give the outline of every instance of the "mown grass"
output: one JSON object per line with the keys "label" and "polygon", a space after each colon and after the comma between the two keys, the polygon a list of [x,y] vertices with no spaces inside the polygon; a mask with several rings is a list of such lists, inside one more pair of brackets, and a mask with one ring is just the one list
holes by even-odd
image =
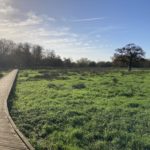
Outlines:
{"label": "mown grass", "polygon": [[123,71],[116,71],[104,72],[83,70],[85,71],[65,70],[54,69],[52,70],[22,70],[19,74],[16,89],[10,99],[10,103],[13,103],[11,109],[11,114],[20,130],[30,139],[30,141],[37,150],[150,150],[150,71],[135,71],[130,73]]}

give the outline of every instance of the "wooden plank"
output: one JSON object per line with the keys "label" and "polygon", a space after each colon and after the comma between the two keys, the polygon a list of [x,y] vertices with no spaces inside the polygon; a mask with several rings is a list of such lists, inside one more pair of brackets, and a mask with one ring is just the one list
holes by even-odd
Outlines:
{"label": "wooden plank", "polygon": [[14,125],[12,120],[9,114],[7,106],[7,100],[14,82],[15,78],[17,74],[17,70],[14,70],[5,77],[0,80],[0,150],[33,150],[32,146],[28,146],[28,142],[26,145],[26,141],[22,138],[24,138],[23,134],[22,136],[20,136],[21,134],[18,130],[16,126]]}
{"label": "wooden plank", "polygon": [[28,149],[24,146],[20,145],[17,143],[14,144],[6,142],[6,144],[3,140],[2,143],[0,140],[0,146],[3,146],[5,148],[1,150],[6,150],[6,148],[12,148],[22,150],[26,150]]}
{"label": "wooden plank", "polygon": [[17,135],[15,133],[14,136],[11,136],[11,134],[8,134],[4,133],[6,134],[1,134],[0,137],[0,139],[10,140],[15,141],[17,139],[19,139]]}
{"label": "wooden plank", "polygon": [[20,149],[9,147],[8,146],[4,146],[0,145],[0,150],[20,150]]}

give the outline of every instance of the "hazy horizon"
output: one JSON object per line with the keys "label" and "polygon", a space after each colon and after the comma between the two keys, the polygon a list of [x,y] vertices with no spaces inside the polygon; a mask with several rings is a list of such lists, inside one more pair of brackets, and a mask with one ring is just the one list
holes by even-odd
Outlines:
{"label": "hazy horizon", "polygon": [[150,11],[149,8],[150,2],[147,0],[139,1],[141,0],[128,0],[124,1],[118,0],[94,0],[96,1],[88,0],[84,1],[78,0],[47,0],[43,1],[37,0],[31,0],[27,2],[26,0],[0,0],[0,38],[4,38],[18,42],[27,42],[35,44],[39,44],[48,49],[55,50],[56,54],[60,55],[62,57],[69,57],[75,60],[84,57],[97,61],[110,61],[115,49],[124,46],[129,43],[134,43],[142,47],[146,54],[146,58],[150,58],[150,45],[149,41],[150,37],[149,31],[150,21],[149,15]]}

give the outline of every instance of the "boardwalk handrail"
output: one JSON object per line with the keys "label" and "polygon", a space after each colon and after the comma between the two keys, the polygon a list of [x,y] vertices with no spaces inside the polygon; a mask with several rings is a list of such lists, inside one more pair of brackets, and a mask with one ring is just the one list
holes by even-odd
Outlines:
{"label": "boardwalk handrail", "polygon": [[11,85],[10,85],[8,93],[9,93],[7,96],[7,98],[5,102],[5,107],[4,108],[7,115],[8,120],[9,120],[11,125],[16,133],[20,138],[22,141],[26,146],[29,150],[34,150],[34,149],[27,139],[20,131],[15,124],[10,115],[8,107],[8,100],[12,89],[14,84],[17,77],[18,71],[20,70],[17,69],[13,71],[15,71],[15,76],[13,80]]}

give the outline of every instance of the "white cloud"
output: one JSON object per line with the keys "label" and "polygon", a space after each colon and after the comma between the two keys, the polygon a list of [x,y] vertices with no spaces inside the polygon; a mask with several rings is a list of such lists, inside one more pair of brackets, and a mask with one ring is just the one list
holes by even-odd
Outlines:
{"label": "white cloud", "polygon": [[[97,49],[98,48],[94,45],[93,41],[89,40],[87,35],[83,35],[79,34],[73,32],[71,28],[67,26],[61,26],[56,23],[59,21],[52,17],[45,15],[41,15],[37,14],[34,12],[27,12],[25,13],[18,10],[20,9],[13,8],[11,5],[11,1],[9,0],[0,0],[1,5],[0,6],[0,32],[1,38],[4,38],[12,40],[16,42],[27,42],[35,44],[39,44],[43,46],[48,49],[48,48],[56,50],[57,53],[63,57],[69,57],[73,56],[74,59],[77,59],[81,57],[93,57],[94,54],[97,55],[92,51]],[[83,22],[101,20],[104,18],[89,18],[87,19],[82,19],[74,20],[74,22]]]}
{"label": "white cloud", "polygon": [[10,6],[5,7],[4,5],[3,9],[1,6],[0,11],[0,13],[4,15],[16,13],[18,11]]}
{"label": "white cloud", "polygon": [[22,26],[36,25],[39,24],[43,22],[43,18],[41,17],[39,17],[32,12],[29,12],[27,15],[27,19],[23,21],[22,21],[17,25]]}
{"label": "white cloud", "polygon": [[10,2],[12,1],[9,0],[0,0],[0,17],[4,16],[5,17],[9,15],[11,15],[17,13],[18,10],[17,9],[12,7]]}
{"label": "white cloud", "polygon": [[125,27],[119,26],[114,26],[110,25],[112,26],[102,26],[98,28],[92,28],[91,26],[91,30],[94,30],[89,33],[90,35],[97,34],[96,36],[100,36],[101,38],[101,33],[105,32],[106,34],[106,32],[117,31],[125,31]]}

